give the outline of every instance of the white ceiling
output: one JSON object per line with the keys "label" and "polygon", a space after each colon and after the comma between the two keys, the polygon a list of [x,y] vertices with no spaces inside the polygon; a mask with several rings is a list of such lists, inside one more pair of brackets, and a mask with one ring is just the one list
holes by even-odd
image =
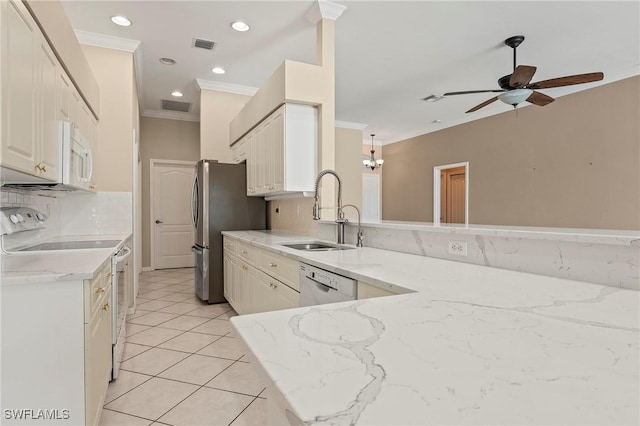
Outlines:
{"label": "white ceiling", "polygon": [[[370,141],[367,133],[376,133],[376,142],[387,143],[509,110],[509,106],[498,101],[476,113],[464,114],[469,108],[489,98],[491,93],[450,97],[435,103],[422,102],[421,98],[450,91],[498,88],[497,79],[512,72],[512,51],[502,43],[509,36],[521,34],[527,37],[518,50],[518,63],[538,66],[534,81],[574,74],[601,71],[606,75],[603,82],[543,91],[553,97],[603,84],[640,73],[640,1],[571,1],[567,2],[533,1],[471,1],[337,1],[348,7],[336,23],[336,120],[367,124],[364,141]],[[73,27],[80,30],[141,41],[142,63],[142,111],[160,110],[160,99],[171,99],[171,90],[181,90],[186,95],[179,100],[193,103],[191,114],[195,120],[199,115],[199,94],[194,85],[195,78],[258,88],[285,59],[315,63],[315,27],[304,16],[313,4],[313,0],[281,1],[62,1]],[[209,39],[218,43],[213,51],[191,48],[193,37]],[[134,22],[130,28],[117,27],[108,20],[111,15],[125,15]],[[251,25],[251,31],[244,33],[233,32],[229,24],[239,18]],[[159,57],[173,57],[178,63],[172,66],[159,64]],[[221,76],[212,74],[210,68],[222,65],[228,72]]]}

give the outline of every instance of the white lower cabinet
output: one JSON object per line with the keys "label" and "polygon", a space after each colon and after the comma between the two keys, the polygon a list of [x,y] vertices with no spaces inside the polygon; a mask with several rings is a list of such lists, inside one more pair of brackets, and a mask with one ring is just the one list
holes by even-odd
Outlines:
{"label": "white lower cabinet", "polygon": [[262,312],[299,307],[299,283],[297,266],[295,270],[295,279],[291,275],[291,268],[287,268],[285,273],[275,274],[273,265],[289,265],[296,262],[266,250],[256,248],[229,238],[225,235],[224,268],[224,293],[227,300],[238,313],[243,314]]}
{"label": "white lower cabinet", "polygon": [[[111,258],[100,267],[94,278],[89,280],[24,283],[13,285],[3,285],[1,302],[2,314],[2,398],[3,417],[7,424],[98,425],[112,369],[112,353]],[[18,419],[20,409],[34,409],[33,417],[38,409],[46,410],[46,420],[25,417]]]}

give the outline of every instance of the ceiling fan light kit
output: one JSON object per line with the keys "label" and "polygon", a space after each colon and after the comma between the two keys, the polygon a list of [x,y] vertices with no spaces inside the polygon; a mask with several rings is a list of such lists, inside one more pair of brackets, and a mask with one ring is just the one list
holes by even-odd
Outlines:
{"label": "ceiling fan light kit", "polygon": [[498,95],[498,99],[504,103],[509,105],[513,105],[514,107],[528,99],[533,92],[533,90],[529,89],[515,89],[503,93]]}
{"label": "ceiling fan light kit", "polygon": [[[470,109],[466,113],[474,112],[498,100],[514,107],[525,101],[538,106],[544,106],[554,101],[553,98],[535,90],[575,85],[603,80],[604,76],[602,72],[589,73],[562,77],[531,83],[531,80],[537,69],[535,66],[517,65],[516,49],[526,38],[520,34],[506,39],[503,43],[513,49],[513,73],[502,77],[497,81],[500,89],[451,92],[445,93],[444,96],[480,93],[500,93],[500,94]],[[429,100],[429,97],[422,100]]]}

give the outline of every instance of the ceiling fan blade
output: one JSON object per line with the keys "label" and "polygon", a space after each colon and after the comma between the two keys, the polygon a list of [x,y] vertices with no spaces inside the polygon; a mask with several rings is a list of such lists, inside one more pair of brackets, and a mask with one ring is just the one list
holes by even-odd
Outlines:
{"label": "ceiling fan blade", "polygon": [[528,84],[531,80],[537,69],[536,67],[532,66],[522,65],[518,65],[515,69],[510,78],[509,83],[510,87],[519,88],[523,87]]}
{"label": "ceiling fan blade", "polygon": [[555,99],[549,96],[539,92],[533,91],[531,95],[526,99],[527,102],[540,106],[544,106],[554,101]]}
{"label": "ceiling fan blade", "polygon": [[482,90],[466,91],[452,92],[444,93],[444,96],[459,95],[465,94],[484,93],[498,93],[506,91],[502,89],[496,89],[494,90]]}
{"label": "ceiling fan blade", "polygon": [[494,102],[498,99],[498,97],[494,97],[474,107],[467,111],[465,112],[467,113],[474,112]]}
{"label": "ceiling fan blade", "polygon": [[542,89],[567,86],[586,83],[603,80],[604,74],[601,72],[596,72],[594,73],[589,73],[563,77],[546,80],[533,83],[527,86],[528,88],[535,89]]}

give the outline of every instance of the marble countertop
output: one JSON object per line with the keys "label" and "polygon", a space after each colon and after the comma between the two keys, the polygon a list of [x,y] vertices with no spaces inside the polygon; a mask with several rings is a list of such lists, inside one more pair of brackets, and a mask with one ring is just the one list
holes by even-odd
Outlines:
{"label": "marble countertop", "polygon": [[394,296],[234,317],[233,326],[271,380],[290,417],[306,424],[424,424],[536,424],[639,424],[640,420],[640,332],[639,328],[640,292],[369,248],[309,254],[280,246],[282,242],[309,241],[313,238],[275,232],[239,231],[224,233],[257,246],[400,293],[413,292]]}
{"label": "marble countertop", "polygon": [[[477,235],[510,238],[520,238],[555,241],[629,246],[640,244],[640,231],[574,228],[511,226],[470,224],[466,226],[462,224],[444,224],[436,225],[426,222],[381,221],[377,222],[363,222],[361,227],[404,230],[415,230],[427,232],[467,235]],[[323,224],[335,225],[335,221],[321,220]],[[351,221],[347,225],[357,226],[357,222]]]}
{"label": "marble countertop", "polygon": [[101,266],[121,247],[132,234],[119,234],[115,235],[88,235],[55,237],[45,242],[72,241],[121,240],[117,247],[100,249],[83,249],[52,251],[14,252],[7,254],[3,253],[1,257],[1,269],[0,278],[2,282],[2,286],[17,285],[28,283],[92,279]]}

